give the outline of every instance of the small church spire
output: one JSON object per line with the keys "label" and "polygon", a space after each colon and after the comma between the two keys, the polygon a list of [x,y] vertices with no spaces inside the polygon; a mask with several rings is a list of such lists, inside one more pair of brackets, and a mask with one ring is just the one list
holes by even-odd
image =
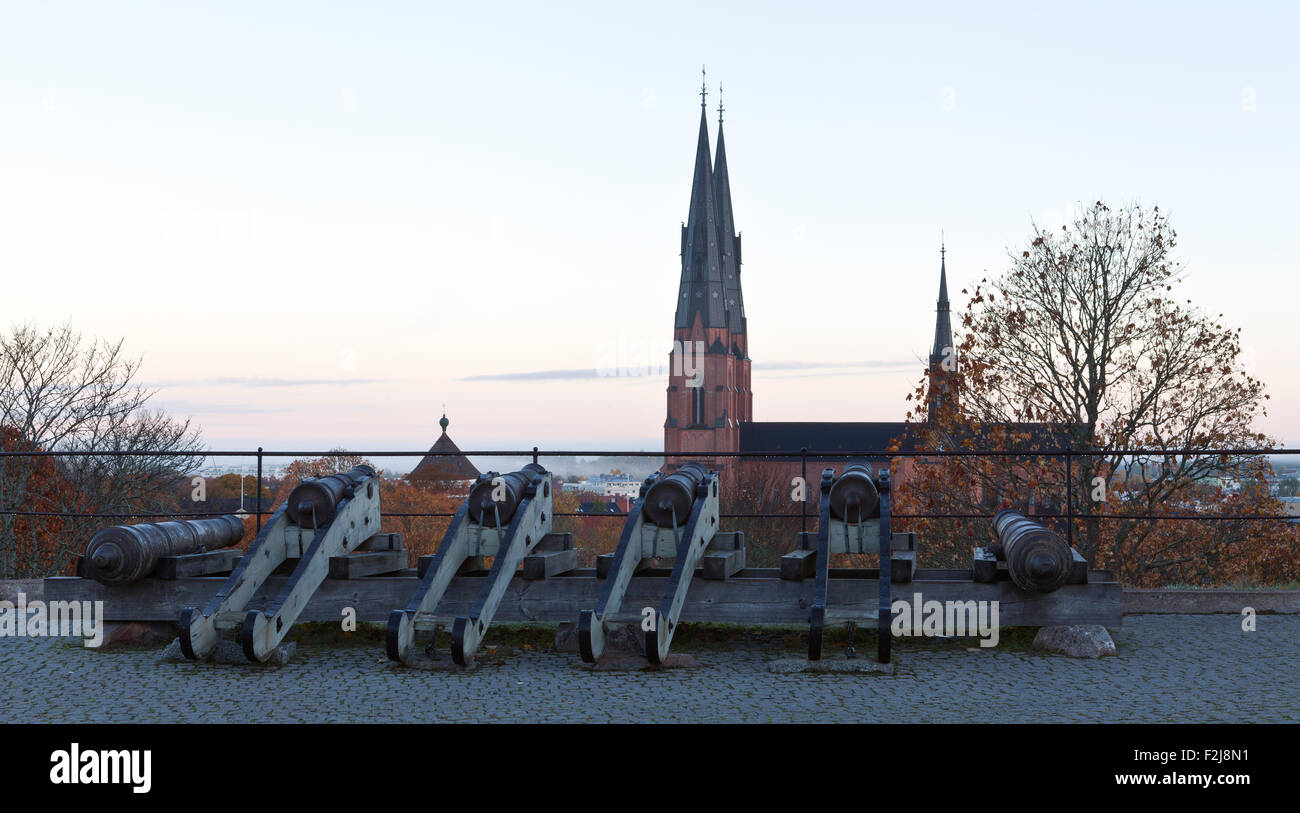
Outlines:
{"label": "small church spire", "polygon": [[724,109],[722,97],[723,93],[723,87],[721,83],[719,84],[718,105],[718,119],[719,127],[721,128],[723,121],[723,117]]}
{"label": "small church spire", "polygon": [[702,78],[701,89],[700,93],[701,97],[701,103],[702,111],[706,109],[707,101],[706,73],[704,64],[702,66],[701,72]]}
{"label": "small church spire", "polygon": [[936,320],[934,342],[930,356],[930,379],[928,397],[928,415],[930,420],[934,420],[941,408],[950,402],[956,404],[952,377],[956,372],[956,358],[951,329],[950,308],[946,280],[946,246],[941,232],[941,269],[938,299],[936,309]]}
{"label": "small church spire", "polygon": [[952,339],[949,301],[946,282],[946,248],[941,235],[941,272],[936,312],[936,322],[934,343],[931,355],[931,364],[940,363],[946,355],[952,354]]}
{"label": "small church spire", "polygon": [[442,430],[443,434],[446,434],[449,423],[446,414],[445,402],[443,405],[443,414],[439,422],[439,424]]}

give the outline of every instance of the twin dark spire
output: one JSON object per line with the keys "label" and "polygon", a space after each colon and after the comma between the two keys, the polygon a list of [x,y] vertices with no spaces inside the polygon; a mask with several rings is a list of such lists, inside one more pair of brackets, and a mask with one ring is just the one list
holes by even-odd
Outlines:
{"label": "twin dark spire", "polygon": [[723,106],[719,100],[719,137],[716,159],[711,162],[707,118],[707,91],[702,82],[701,97],[701,115],[688,220],[682,226],[681,251],[682,268],[675,323],[676,328],[691,328],[698,313],[705,328],[728,328],[734,333],[745,333],[745,321],[740,282],[740,238],[735,233],[722,124]]}

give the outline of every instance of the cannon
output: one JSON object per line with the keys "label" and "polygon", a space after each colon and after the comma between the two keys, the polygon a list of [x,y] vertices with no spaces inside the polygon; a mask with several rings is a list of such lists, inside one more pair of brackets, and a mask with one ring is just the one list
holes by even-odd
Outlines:
{"label": "cannon", "polygon": [[498,528],[510,522],[530,483],[537,477],[546,475],[546,470],[537,463],[529,463],[521,470],[478,480],[472,488],[467,501],[469,519],[485,527]]}
{"label": "cannon", "polygon": [[[275,511],[215,596],[201,609],[187,606],[180,615],[180,642],[182,653],[189,659],[206,658],[215,648],[220,630],[239,628],[239,640],[247,660],[262,663],[270,658],[330,571],[330,559],[348,554],[380,534],[380,491],[378,473],[369,465],[360,465],[345,474],[309,479],[293,489],[287,502]],[[297,563],[283,588],[265,610],[249,609],[247,605],[273,572],[286,562],[297,559]]]}
{"label": "cannon", "polygon": [[800,571],[809,557],[815,559],[816,577],[810,613],[808,660],[821,659],[824,628],[829,621],[842,620],[853,625],[859,620],[871,620],[871,613],[841,613],[833,615],[828,610],[828,587],[831,555],[839,553],[879,554],[878,588],[879,602],[875,615],[878,631],[877,661],[888,664],[891,656],[891,626],[892,616],[891,583],[895,578],[893,571],[894,565],[907,570],[899,581],[910,581],[915,562],[915,550],[901,554],[896,562],[891,546],[890,473],[883,467],[875,478],[868,463],[856,461],[848,464],[837,478],[833,467],[823,470],[820,492],[818,528],[813,546],[782,556],[783,578],[792,569]]}
{"label": "cannon", "polygon": [[[823,630],[829,621],[842,621],[854,629],[859,621],[876,620],[879,629],[878,660],[886,664],[890,658],[891,583],[910,583],[916,573],[917,538],[915,533],[891,533],[890,478],[888,467],[882,467],[876,475],[866,460],[849,461],[838,477],[833,467],[823,470],[819,500],[818,531],[800,533],[797,548],[781,557],[780,578],[800,581],[815,576],[815,587],[810,609],[809,660],[819,660],[822,655]],[[879,554],[879,607],[875,613],[831,610],[828,606],[831,555],[842,553],[859,554]]]}
{"label": "cannon", "polygon": [[[611,625],[637,621],[644,633],[644,653],[652,664],[661,664],[666,660],[696,566],[703,563],[704,578],[725,579],[745,568],[745,553],[742,533],[718,533],[719,506],[718,475],[695,463],[686,463],[670,474],[656,473],[645,480],[626,522],[615,552],[597,559],[597,576],[605,581],[594,608],[581,610],[577,624],[579,651],[583,661],[596,664],[605,650],[605,637]],[[659,607],[631,608],[632,613],[622,613],[622,602],[634,575],[656,558],[672,558],[673,566]]]}
{"label": "cannon", "polygon": [[992,525],[998,540],[991,553],[1006,562],[1007,570],[1013,583],[1025,592],[1048,593],[1057,590],[1069,580],[1073,558],[1072,550],[1059,535],[1021,513],[1010,509],[1003,509],[993,516]]}
{"label": "cannon", "polygon": [[211,518],[113,526],[99,530],[89,540],[82,562],[82,575],[109,586],[120,585],[136,581],[154,573],[163,558],[217,550],[237,544],[244,535],[244,524],[237,516],[227,515]]}
{"label": "cannon", "polygon": [[685,520],[695,499],[697,488],[708,474],[705,468],[695,463],[686,463],[671,474],[658,478],[652,483],[646,492],[642,510],[646,520],[661,528],[671,528]]}
{"label": "cannon", "polygon": [[345,473],[307,479],[300,483],[291,491],[286,504],[289,521],[296,525],[306,527],[324,527],[333,519],[337,507],[352,489],[367,478],[375,477],[375,469],[362,463]]}
{"label": "cannon", "polygon": [[[451,653],[457,666],[473,666],[474,656],[521,561],[552,536],[552,474],[534,462],[512,473],[486,472],[478,477],[467,498],[461,503],[406,608],[390,611],[384,648],[390,660],[410,666],[418,657],[414,645],[416,630],[431,631],[451,623]],[[468,614],[447,618],[435,614],[454,576],[481,568],[484,557],[495,557],[490,572]],[[576,552],[572,552],[571,560],[576,562]]]}
{"label": "cannon", "polygon": [[879,494],[869,465],[863,462],[855,462],[847,465],[842,473],[832,483],[829,495],[829,505],[830,515],[833,519],[841,521],[859,521],[878,516]]}

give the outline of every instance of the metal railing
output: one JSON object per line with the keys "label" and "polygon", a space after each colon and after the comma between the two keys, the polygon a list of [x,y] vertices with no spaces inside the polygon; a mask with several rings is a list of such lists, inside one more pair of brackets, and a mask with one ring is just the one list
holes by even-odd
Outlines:
{"label": "metal railing", "polygon": [[[1271,448],[1084,450],[1068,449],[978,450],[890,450],[822,451],[809,449],[738,452],[656,452],[621,450],[543,450],[536,446],[526,450],[476,450],[455,452],[407,451],[358,451],[334,449],[328,451],[239,450],[183,451],[111,450],[38,451],[34,450],[0,451],[0,462],[6,458],[45,457],[50,458],[143,456],[189,458],[252,458],[256,460],[256,482],[253,514],[259,532],[263,516],[271,514],[271,506],[263,507],[264,464],[267,459],[295,459],[338,457],[383,458],[469,457],[531,458],[535,463],[546,457],[596,458],[601,457],[684,459],[765,459],[770,461],[799,462],[804,484],[808,483],[807,462],[823,460],[918,458],[929,459],[983,457],[1063,458],[1066,467],[1065,488],[1066,512],[1035,512],[1035,517],[1065,519],[1071,545],[1075,518],[1174,521],[1244,521],[1249,520],[1298,521],[1300,516],[1252,514],[1176,514],[1076,513],[1072,484],[1074,459],[1090,457],[1159,457],[1164,459],[1194,457],[1247,457],[1300,455],[1300,449]],[[222,515],[230,511],[96,513],[5,509],[0,515],[43,517],[123,519],[195,518]],[[758,512],[733,512],[720,515],[729,518],[801,519],[801,530],[807,530],[808,500],[803,500],[798,513]],[[993,513],[893,513],[899,519],[991,519]],[[555,512],[555,517],[627,517],[628,511],[578,512]],[[450,518],[455,512],[385,512],[385,516],[419,518]]]}

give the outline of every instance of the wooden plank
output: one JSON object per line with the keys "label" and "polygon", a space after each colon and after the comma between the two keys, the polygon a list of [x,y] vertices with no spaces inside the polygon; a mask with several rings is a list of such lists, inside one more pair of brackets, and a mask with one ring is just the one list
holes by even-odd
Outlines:
{"label": "wooden plank", "polygon": [[237,549],[219,549],[198,553],[161,557],[153,575],[157,578],[168,580],[179,578],[203,576],[232,571],[244,552]]}
{"label": "wooden plank", "polygon": [[[927,601],[999,601],[1001,626],[1042,626],[1095,623],[1112,628],[1122,625],[1122,592],[1119,583],[1099,581],[1094,570],[1087,585],[1067,585],[1047,595],[1024,594],[1008,582],[934,581],[914,579],[911,590],[895,591],[895,599],[911,600],[917,592]],[[746,624],[806,624],[812,593],[812,583],[780,579],[772,569],[750,569],[724,581],[694,580],[682,610],[681,621]],[[201,606],[217,592],[224,580],[218,577],[181,578],[170,582],[151,578],[114,589],[76,577],[51,577],[44,581],[45,600],[103,600],[106,621],[175,621],[185,606]],[[498,623],[573,621],[580,610],[595,606],[602,583],[591,569],[583,569],[541,581],[512,580],[494,622]],[[359,621],[386,622],[391,610],[405,607],[417,584],[417,578],[409,575],[325,581],[312,597],[299,620],[337,622],[346,608],[353,608]],[[830,608],[873,620],[879,603],[875,579],[839,579],[833,573],[828,585]],[[484,583],[483,577],[459,576],[454,578],[439,608],[440,616],[467,615]],[[664,576],[639,575],[631,581],[625,600],[625,607],[658,606],[669,580]],[[284,586],[285,576],[271,576],[248,606],[264,606]]]}
{"label": "wooden plank", "polygon": [[[578,551],[572,548],[535,552],[527,556],[523,560],[520,576],[527,580],[541,580],[574,570],[577,566],[578,560]],[[542,543],[538,544],[539,549]]]}
{"label": "wooden plank", "polygon": [[407,551],[401,549],[367,551],[331,557],[329,561],[328,579],[351,579],[390,573],[406,568],[408,561]]}

